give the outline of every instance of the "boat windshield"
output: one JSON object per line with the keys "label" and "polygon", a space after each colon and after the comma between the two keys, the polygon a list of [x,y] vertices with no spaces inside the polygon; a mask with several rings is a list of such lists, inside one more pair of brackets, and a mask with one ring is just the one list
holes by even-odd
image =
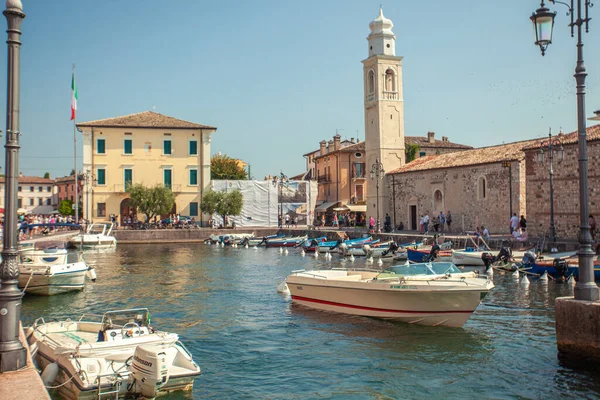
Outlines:
{"label": "boat windshield", "polygon": [[117,326],[122,326],[126,324],[131,322],[136,323],[140,327],[144,326],[148,326],[150,323],[150,314],[148,309],[143,308],[141,309],[134,309],[111,311],[107,312],[103,315],[102,324],[108,327]]}
{"label": "boat windshield", "polygon": [[380,273],[377,278],[380,279],[385,277],[389,277],[425,275],[442,275],[450,273],[459,273],[461,272],[455,265],[450,262],[436,262],[432,263],[418,263],[407,265],[406,264],[393,266],[389,267]]}
{"label": "boat windshield", "polygon": [[89,227],[88,232],[90,234],[102,234],[104,233],[107,226],[103,224],[93,224]]}

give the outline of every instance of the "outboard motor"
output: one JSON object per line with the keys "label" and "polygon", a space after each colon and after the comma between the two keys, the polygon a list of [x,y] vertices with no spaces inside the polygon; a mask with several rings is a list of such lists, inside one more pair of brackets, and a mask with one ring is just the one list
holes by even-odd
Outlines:
{"label": "outboard motor", "polygon": [[129,369],[135,382],[131,385],[134,392],[148,398],[154,398],[162,387],[168,382],[169,376],[169,369],[167,363],[167,356],[165,347],[158,345],[140,345],[135,349],[131,365]]}
{"label": "outboard motor", "polygon": [[244,246],[249,242],[249,237],[245,237],[240,241],[239,245],[243,247]]}
{"label": "outboard motor", "polygon": [[512,249],[508,247],[502,247],[499,253],[495,258],[494,262],[499,261],[503,262],[504,263],[508,263],[511,261],[512,257]]}
{"label": "outboard motor", "polygon": [[341,238],[337,238],[339,239],[337,240],[335,245],[331,247],[330,246],[330,250],[334,250],[335,249],[339,246],[344,242]]}
{"label": "outboard motor", "polygon": [[522,259],[522,264],[526,265],[535,263],[536,259],[537,259],[536,254],[530,251],[527,251],[524,255]]}
{"label": "outboard motor", "polygon": [[366,244],[362,246],[363,251],[364,251],[366,256],[368,257],[372,255],[372,249],[370,245],[368,244]]}
{"label": "outboard motor", "polygon": [[487,252],[483,252],[481,257],[483,262],[485,266],[485,272],[488,272],[492,265],[496,260],[496,256],[495,258],[491,253]]}
{"label": "outboard motor", "polygon": [[438,244],[434,244],[431,249],[429,254],[428,255],[424,257],[423,261],[426,262],[431,262],[436,260],[438,256],[440,251],[440,247]]}
{"label": "outboard motor", "polygon": [[389,246],[387,250],[385,250],[382,254],[382,256],[385,256],[391,252],[392,254],[396,254],[395,253],[399,248],[398,244],[396,242],[392,241]]}
{"label": "outboard motor", "polygon": [[568,264],[566,260],[557,258],[553,260],[553,266],[556,270],[557,278],[561,278],[562,280],[566,280],[568,272]]}

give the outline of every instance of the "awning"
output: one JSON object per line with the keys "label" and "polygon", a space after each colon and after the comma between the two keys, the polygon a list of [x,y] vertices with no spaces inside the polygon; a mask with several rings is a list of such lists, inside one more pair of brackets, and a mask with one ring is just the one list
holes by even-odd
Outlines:
{"label": "awning", "polygon": [[344,206],[350,210],[350,211],[355,212],[366,212],[367,210],[367,205],[362,205],[348,204]]}
{"label": "awning", "polygon": [[315,208],[315,212],[325,212],[330,208],[335,205],[339,203],[337,201],[335,202],[326,202]]}

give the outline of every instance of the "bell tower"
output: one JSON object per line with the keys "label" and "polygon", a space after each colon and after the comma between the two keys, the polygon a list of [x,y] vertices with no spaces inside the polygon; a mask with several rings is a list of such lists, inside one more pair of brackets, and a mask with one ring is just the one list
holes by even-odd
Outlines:
{"label": "bell tower", "polygon": [[[367,38],[368,42],[368,58],[363,61],[365,124],[366,169],[367,174],[371,169],[378,159],[387,172],[401,167],[405,163],[404,118],[402,79],[402,57],[395,55],[395,36],[392,31],[393,25],[392,21],[386,18],[380,8],[378,17],[369,24],[371,32]],[[373,216],[377,221],[377,195],[375,178],[367,178],[367,217]],[[386,212],[389,212],[388,185],[385,178],[379,181],[379,217],[382,227]]]}

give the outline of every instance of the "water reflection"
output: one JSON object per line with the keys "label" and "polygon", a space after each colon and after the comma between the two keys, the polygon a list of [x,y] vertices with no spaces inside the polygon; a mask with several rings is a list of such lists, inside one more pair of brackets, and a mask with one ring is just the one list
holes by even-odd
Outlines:
{"label": "water reflection", "polygon": [[[164,330],[177,332],[204,371],[196,381],[193,394],[168,394],[165,399],[196,398],[262,398],[285,399],[325,398],[353,399],[374,398],[383,399],[440,397],[457,398],[597,398],[600,392],[596,375],[575,371],[557,362],[554,326],[554,298],[572,294],[570,285],[532,280],[526,290],[510,274],[494,273],[495,286],[462,329],[425,327],[369,318],[319,311],[292,304],[288,296],[276,294],[276,287],[292,270],[338,267],[342,261],[300,255],[293,251],[286,256],[273,249],[222,248],[215,246],[173,244],[169,245],[119,245],[113,253],[98,252],[86,253],[86,260],[97,267],[98,280],[82,292],[50,297],[24,297],[22,314],[24,323],[29,324],[39,316],[75,316],[84,312],[103,313],[110,309],[146,307],[151,311],[153,324]],[[357,259],[354,263],[347,261],[346,267],[365,267],[365,260]]]}

